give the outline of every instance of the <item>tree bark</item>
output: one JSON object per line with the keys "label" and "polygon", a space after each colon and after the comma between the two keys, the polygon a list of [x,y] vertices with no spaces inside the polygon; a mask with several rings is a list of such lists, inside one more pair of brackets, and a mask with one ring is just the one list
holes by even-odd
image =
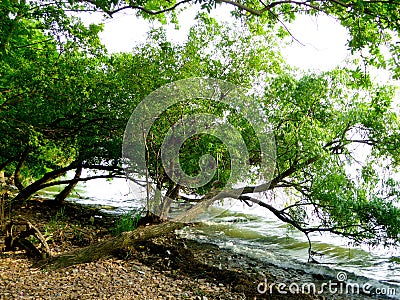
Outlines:
{"label": "tree bark", "polygon": [[165,220],[169,217],[168,216],[173,200],[177,198],[179,194],[180,186],[181,185],[177,184],[172,186],[171,187],[167,192],[166,196],[162,200],[162,202],[160,206],[160,218]]}
{"label": "tree bark", "polygon": [[82,166],[79,166],[76,170],[74,177],[71,183],[69,184],[55,197],[55,201],[60,204],[62,204],[75,187],[79,181],[80,177],[82,173]]}
{"label": "tree bark", "polygon": [[22,167],[28,156],[30,151],[29,146],[27,146],[22,154],[14,172],[14,184],[21,192],[24,188],[20,179],[20,175]]}
{"label": "tree bark", "polygon": [[172,220],[159,224],[140,228],[130,232],[123,233],[119,236],[77,250],[44,260],[40,261],[33,265],[33,267],[37,267],[55,269],[67,267],[73,265],[95,261],[105,256],[112,255],[122,250],[127,250],[136,244],[168,233],[175,230],[183,227],[185,223],[189,222],[201,213],[216,200],[221,199],[215,195],[218,193],[214,191],[214,192],[207,194],[202,201],[193,206],[191,209]]}
{"label": "tree bark", "polygon": [[163,235],[172,231],[184,227],[183,223],[169,221],[169,222],[159,224],[141,228],[130,232],[122,233],[121,235],[102,242],[98,243],[64,254],[41,261],[37,262],[33,267],[37,267],[53,269],[64,268],[72,265],[93,262],[105,256],[112,255],[117,252],[123,250],[127,250],[135,244],[145,241],[149,239]]}
{"label": "tree bark", "polygon": [[13,205],[20,205],[35,193],[43,188],[42,185],[63,175],[68,171],[76,168],[76,162],[72,162],[69,166],[56,170],[46,173],[43,177],[21,190],[16,197],[14,197],[13,201]]}
{"label": "tree bark", "polygon": [[[29,257],[36,259],[42,259],[50,256],[51,254],[50,249],[44,237],[38,229],[28,221],[21,218],[17,218],[17,220],[12,220],[7,223],[5,227],[6,231],[5,244],[5,251],[15,251],[16,247],[24,249]],[[34,236],[39,240],[42,245],[42,249],[36,248],[27,237]],[[25,226],[25,230],[19,232],[16,230],[15,226]]]}

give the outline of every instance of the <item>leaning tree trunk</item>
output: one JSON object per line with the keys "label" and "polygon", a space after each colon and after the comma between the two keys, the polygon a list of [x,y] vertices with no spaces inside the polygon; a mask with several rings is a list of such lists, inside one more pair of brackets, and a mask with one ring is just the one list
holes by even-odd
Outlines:
{"label": "leaning tree trunk", "polygon": [[67,267],[72,265],[93,262],[105,256],[112,255],[122,250],[127,250],[135,244],[145,241],[152,238],[160,236],[172,231],[183,227],[183,223],[169,221],[169,222],[159,224],[141,228],[130,232],[125,232],[118,236],[86,247],[38,262],[33,266],[36,267],[55,269]]}
{"label": "leaning tree trunk", "polygon": [[29,154],[30,150],[29,146],[27,146],[24,151],[21,155],[20,159],[15,169],[14,174],[14,184],[18,189],[18,190],[22,191],[24,188],[22,184],[20,179],[21,171],[23,165],[27,159]]}
{"label": "leaning tree trunk", "polygon": [[221,197],[215,196],[218,192],[212,191],[203,198],[205,199],[199,202],[186,212],[176,218],[172,221],[146,227],[140,228],[130,232],[123,233],[119,236],[83,248],[41,261],[37,262],[33,267],[43,267],[53,269],[62,268],[77,264],[86,263],[98,260],[103,257],[117,253],[122,250],[127,250],[136,244],[168,233],[175,230],[183,227],[185,223],[189,222],[199,215],[201,213],[215,201],[221,199]]}
{"label": "leaning tree trunk", "polygon": [[69,184],[56,196],[54,200],[59,204],[62,204],[78,183],[82,173],[82,167],[81,165],[76,169],[74,177],[70,184]]}
{"label": "leaning tree trunk", "polygon": [[39,179],[27,186],[22,190],[14,197],[12,201],[14,206],[19,206],[27,200],[35,193],[39,191],[44,188],[45,184],[52,180],[53,180],[65,174],[67,171],[72,170],[76,168],[76,162],[72,162],[69,166],[48,172],[43,177]]}

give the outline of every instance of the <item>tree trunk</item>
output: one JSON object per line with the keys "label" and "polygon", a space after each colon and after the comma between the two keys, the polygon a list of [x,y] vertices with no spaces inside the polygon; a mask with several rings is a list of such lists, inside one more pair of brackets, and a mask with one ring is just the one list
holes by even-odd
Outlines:
{"label": "tree trunk", "polygon": [[14,174],[14,184],[21,192],[24,188],[20,179],[20,175],[22,167],[28,156],[30,151],[29,146],[27,146],[21,156],[17,166],[16,167]]}
{"label": "tree trunk", "polygon": [[76,168],[76,162],[72,162],[69,166],[56,170],[54,170],[45,174],[42,178],[34,182],[20,191],[16,197],[15,196],[13,200],[13,205],[20,205],[36,192],[42,189],[44,184],[61,176],[65,174],[67,171],[72,170]]}
{"label": "tree trunk", "polygon": [[112,255],[117,252],[123,250],[127,250],[135,244],[156,237],[163,235],[172,231],[184,227],[183,223],[169,221],[169,222],[159,224],[141,228],[130,232],[123,233],[119,236],[87,247],[41,261],[37,262],[33,267],[37,267],[55,269],[67,267],[73,265],[95,261],[105,256]]}
{"label": "tree trunk", "polygon": [[166,195],[162,201],[160,211],[160,217],[163,221],[164,218],[165,220],[169,217],[168,216],[173,200],[178,198],[180,187],[179,183],[175,185],[171,186],[172,187],[168,190]]}
{"label": "tree trunk", "polygon": [[[33,182],[33,183],[26,187],[18,193],[16,197],[12,200],[13,205],[20,205],[30,198],[33,194],[39,191],[43,188],[42,185],[42,184],[46,182],[44,182],[40,180]],[[61,176],[65,174],[65,172],[60,174],[57,176]]]}
{"label": "tree trunk", "polygon": [[33,267],[42,267],[53,269],[62,268],[77,264],[88,263],[99,259],[102,257],[116,253],[122,250],[127,250],[137,243],[145,241],[149,239],[163,235],[175,230],[183,227],[185,223],[189,222],[196,217],[215,201],[220,198],[215,197],[216,193],[210,193],[205,196],[203,200],[184,213],[173,220],[159,224],[140,228],[130,232],[122,233],[121,235],[102,242],[98,243],[67,253],[38,262]]}
{"label": "tree trunk", "polygon": [[149,209],[148,213],[152,213],[159,216],[161,215],[161,205],[163,198],[163,196],[161,192],[161,189],[157,186],[156,190],[155,188],[153,199],[150,202]]}
{"label": "tree trunk", "polygon": [[76,170],[75,175],[72,182],[65,187],[55,198],[55,200],[57,203],[62,204],[75,187],[79,181],[82,171],[82,166],[79,166]]}

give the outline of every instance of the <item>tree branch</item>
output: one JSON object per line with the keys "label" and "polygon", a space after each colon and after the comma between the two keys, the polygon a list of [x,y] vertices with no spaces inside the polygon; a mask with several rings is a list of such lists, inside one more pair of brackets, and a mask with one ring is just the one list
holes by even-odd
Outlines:
{"label": "tree branch", "polygon": [[96,4],[96,1],[90,0],[83,0],[83,1],[91,4],[99,8],[105,13],[111,17],[116,13],[128,9],[134,9],[142,11],[150,15],[157,15],[172,11],[183,4],[191,2],[193,0],[183,0],[178,2],[170,7],[164,9],[156,10],[151,10],[146,8],[142,6],[136,5],[131,1],[130,0],[129,5],[124,6],[117,8],[113,10],[108,10]]}
{"label": "tree branch", "polygon": [[239,200],[244,200],[258,204],[262,207],[266,208],[282,221],[291,225],[303,233],[308,234],[314,232],[328,232],[333,233],[339,235],[343,235],[342,230],[354,227],[360,227],[362,224],[351,224],[343,226],[322,227],[322,226],[304,228],[296,221],[287,214],[283,210],[279,210],[274,207],[273,206],[253,197],[243,195],[239,197]]}
{"label": "tree branch", "polygon": [[96,179],[101,179],[120,178],[126,178],[123,176],[119,176],[114,174],[111,174],[107,175],[100,175],[87,177],[76,179],[62,180],[49,182],[49,183],[42,184],[39,189],[43,189],[52,186],[69,184],[75,182],[73,181],[83,182]]}

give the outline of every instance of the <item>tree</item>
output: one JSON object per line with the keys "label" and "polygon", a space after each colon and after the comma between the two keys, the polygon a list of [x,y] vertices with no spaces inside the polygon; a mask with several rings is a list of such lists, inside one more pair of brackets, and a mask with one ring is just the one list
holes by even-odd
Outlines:
{"label": "tree", "polygon": [[[341,69],[321,74],[305,74],[298,77],[284,71],[265,78],[265,88],[263,96],[263,112],[267,115],[259,115],[253,111],[261,124],[265,118],[271,122],[276,143],[276,169],[270,181],[257,185],[236,189],[231,185],[226,185],[235,175],[231,166],[232,152],[215,139],[215,132],[210,130],[210,135],[183,135],[187,140],[180,149],[179,154],[167,152],[169,159],[163,161],[162,143],[166,141],[167,131],[179,121],[188,122],[182,115],[209,112],[220,117],[218,122],[230,122],[241,134],[240,138],[226,134],[238,144],[242,138],[248,146],[250,163],[253,167],[251,176],[262,178],[264,170],[257,154],[263,152],[248,124],[239,118],[243,111],[237,109],[237,103],[223,105],[201,100],[192,106],[185,101],[180,105],[172,106],[152,124],[152,129],[143,133],[147,137],[145,149],[149,152],[145,168],[159,191],[166,189],[166,193],[159,192],[158,197],[165,197],[161,201],[156,197],[154,211],[162,216],[166,215],[164,208],[157,210],[158,205],[165,203],[168,211],[172,205],[169,197],[181,202],[191,202],[208,201],[210,192],[214,201],[229,198],[237,198],[248,205],[257,204],[271,211],[280,219],[308,235],[313,232],[329,232],[345,236],[358,243],[397,245],[399,240],[399,211],[397,207],[399,182],[393,176],[398,168],[399,116],[391,109],[394,93],[392,87],[376,86],[367,82],[355,83],[350,71]],[[178,154],[181,170],[193,179],[204,171],[201,167],[201,159],[206,153],[219,158],[219,167],[207,184],[193,187],[189,184],[181,184],[179,178],[172,176],[168,168],[175,169],[170,164]],[[263,201],[251,194],[282,189],[292,197],[280,206]],[[133,161],[133,167],[127,171],[144,176],[144,172],[136,162],[140,155],[129,141],[136,138],[131,134],[128,122],[126,157]],[[356,145],[368,145],[370,153],[364,162],[357,157]],[[249,173],[245,180],[242,175],[234,177],[233,185],[252,178]],[[218,179],[219,194],[212,193],[212,182]],[[200,196],[196,198],[179,197],[179,191]],[[132,124],[136,124],[139,115],[133,114]],[[230,113],[235,117],[222,118]],[[180,89],[178,84],[170,89]],[[156,94],[155,100],[163,97]],[[153,107],[149,110],[159,111]],[[180,146],[181,142],[174,141]]]}
{"label": "tree", "polygon": [[[93,25],[86,28],[79,19],[69,17],[65,11],[48,6],[40,8],[23,1],[2,1],[1,6],[0,24],[2,34],[0,39],[1,75],[0,83],[1,145],[0,168],[14,174],[14,183],[21,191],[19,198],[23,200],[44,187],[47,182],[63,175],[66,171],[77,168],[74,138],[74,129],[70,126],[62,126],[72,119],[78,117],[75,111],[80,106],[76,99],[84,99],[88,83],[79,81],[74,76],[88,73],[89,61],[87,55],[101,55],[102,49],[97,34],[102,26]],[[100,67],[101,61],[92,59],[92,66]],[[25,186],[32,179],[37,179],[36,184]],[[72,87],[76,88],[71,92]]]}
{"label": "tree", "polygon": [[[212,73],[215,77],[241,82],[244,89],[261,98],[263,115],[254,114],[255,118],[263,117],[272,125],[276,146],[276,168],[269,181],[256,185],[247,185],[239,189],[226,183],[231,171],[229,150],[211,136],[204,134],[190,136],[180,150],[179,160],[185,173],[194,177],[202,171],[198,164],[202,156],[210,154],[221,159],[217,170],[221,173],[220,182],[212,187],[212,180],[201,186],[183,186],[177,181],[166,175],[168,171],[162,159],[162,144],[169,129],[186,115],[209,112],[217,116],[221,122],[229,122],[241,133],[239,137],[227,134],[235,142],[243,139],[249,147],[250,164],[255,167],[253,175],[257,177],[262,171],[257,153],[261,152],[253,132],[248,130],[251,124],[241,118],[243,111],[223,120],[224,112],[233,112],[236,107],[219,103],[214,99],[191,99],[191,105],[185,101],[169,107],[152,125],[146,138],[147,161],[144,169],[137,165],[128,170],[140,176],[146,176],[146,169],[152,182],[160,190],[161,202],[166,200],[165,196],[172,196],[173,200],[187,205],[188,210],[177,217],[174,221],[125,234],[112,240],[51,259],[44,263],[56,266],[66,266],[76,263],[87,262],[120,249],[126,248],[138,241],[159,235],[182,226],[182,222],[189,221],[215,202],[223,199],[234,198],[248,205],[257,205],[270,211],[279,219],[305,234],[310,242],[309,254],[312,261],[312,240],[310,236],[312,232],[328,232],[345,236],[355,243],[366,243],[373,245],[398,246],[400,234],[400,211],[398,207],[399,182],[393,177],[399,165],[399,117],[393,109],[394,89],[389,86],[380,86],[363,78],[355,82],[353,70],[339,69],[319,74],[308,74],[298,73],[283,64],[274,49],[254,36],[250,39],[241,31],[242,40],[234,45],[228,41],[237,41],[236,37],[223,31],[224,27],[211,22],[208,27],[200,26],[200,32],[193,30],[185,47],[170,44],[160,32],[152,33],[153,40],[145,47],[140,47],[132,57],[126,56],[122,67],[129,69],[136,64],[127,63],[126,57],[130,59],[141,57],[136,62],[154,74],[159,74],[157,84],[186,77],[192,63],[196,66],[195,75],[204,75],[213,70],[225,70],[237,62],[260,66],[277,66],[269,72],[264,69],[245,68],[239,77],[236,72],[241,70],[242,64],[228,72]],[[231,53],[233,62],[213,52],[196,57],[197,42],[204,40],[201,31],[214,33],[215,51]],[[283,203],[274,202],[274,193],[282,189],[288,196]],[[369,156],[364,160],[358,158],[357,145],[363,145]],[[261,81],[261,87],[255,91],[251,89],[257,79]],[[255,193],[270,196],[262,201]],[[194,61],[186,60],[187,53],[194,57]],[[197,194],[197,198],[187,197],[183,194]],[[167,212],[171,207],[171,203],[166,202]],[[220,94],[226,92],[222,84]],[[201,83],[207,84],[207,79],[202,79]],[[158,103],[154,102],[156,112]],[[248,55],[249,50],[254,56]],[[145,86],[151,82],[145,81]]]}
{"label": "tree", "polygon": [[[164,217],[169,212],[172,205],[164,195],[188,205],[190,213],[180,216],[179,221],[186,221],[216,201],[233,197],[248,205],[258,205],[271,211],[280,219],[306,234],[325,231],[346,236],[358,243],[397,245],[400,237],[400,212],[397,204],[399,185],[392,176],[399,164],[399,116],[392,110],[394,90],[390,87],[374,85],[360,70],[338,69],[320,74],[302,74],[290,69],[282,60],[273,35],[277,33],[276,16],[282,14],[289,22],[304,7],[307,13],[324,12],[337,17],[352,30],[352,42],[358,33],[358,42],[348,44],[354,51],[369,46],[369,63],[384,65],[377,48],[383,40],[375,39],[380,29],[397,30],[397,7],[394,2],[353,2],[343,3],[327,1],[313,3],[277,2],[258,7],[231,2],[235,6],[250,13],[247,24],[237,25],[240,31],[234,32],[226,25],[219,25],[205,14],[199,14],[199,24],[193,27],[186,44],[178,45],[168,42],[162,29],[153,31],[147,43],[136,48],[131,54],[103,55],[97,45],[96,30],[75,25],[64,11],[95,9],[112,14],[123,9],[118,3],[98,2],[51,2],[37,1],[21,6],[30,13],[24,18],[16,20],[10,8],[3,16],[1,25],[27,29],[28,34],[9,29],[2,39],[3,48],[1,113],[2,167],[13,171],[16,185],[22,189],[15,201],[24,200],[39,189],[51,185],[70,184],[90,178],[80,178],[80,168],[104,170],[111,174],[90,177],[121,176],[124,162],[121,158],[122,134],[131,112],[152,91],[177,80],[193,77],[212,78],[229,81],[242,87],[252,99],[261,98],[261,104],[251,117],[263,126],[267,119],[276,141],[276,168],[268,181],[258,185],[254,183],[262,172],[260,156],[263,152],[253,124],[244,118],[246,107],[237,108],[233,103],[219,103],[212,97],[189,99],[193,102],[178,103],[166,109],[152,125],[146,138],[145,166],[133,166],[132,174],[150,179],[161,193],[154,198]],[[242,139],[248,148],[248,160],[254,171],[243,188],[237,189],[229,180],[234,172],[228,161],[235,155],[219,138],[206,133],[190,136],[178,153],[183,172],[194,178],[203,171],[200,158],[208,154],[217,158],[216,172],[205,185],[183,185],[168,174],[168,168],[174,169],[175,162],[166,167],[161,156],[165,136],[178,120],[186,120],[186,115],[212,113],[223,123],[230,123],[241,135],[226,134],[234,142]],[[133,233],[107,242],[105,248],[109,253],[144,236],[154,236],[181,225],[168,223],[143,233]],[[282,189],[293,196],[281,206],[271,201],[261,201],[252,194],[272,191]],[[140,12],[151,14],[148,9],[175,9],[174,4],[147,2],[148,8],[130,6]],[[366,145],[370,151],[368,158],[360,163],[355,156],[354,146],[359,144]],[[20,22],[31,24],[47,24],[43,17],[48,13],[56,19],[42,31],[22,26]],[[76,170],[76,177],[70,180],[55,180],[69,170]],[[26,39],[36,34],[38,42],[27,46]],[[83,260],[94,259],[92,248],[88,248]],[[231,90],[230,85],[221,84],[220,95]],[[20,177],[34,180],[27,187]],[[257,31],[267,20],[270,27]],[[214,3],[206,2],[202,7],[210,9]],[[197,195],[196,199],[185,196],[182,192]],[[369,29],[360,31],[359,21]],[[215,82],[202,79],[206,85]],[[41,43],[48,34],[49,41]],[[391,44],[395,54],[397,45]]]}
{"label": "tree", "polygon": [[[399,125],[399,116],[390,108],[394,96],[392,88],[370,85],[363,88],[353,82],[352,76],[345,70],[336,70],[318,76],[308,75],[295,81],[286,77],[274,80],[267,94],[269,98],[274,95],[278,100],[278,108],[271,117],[276,120],[278,174],[268,188],[290,188],[298,191],[293,200],[274,213],[305,233],[316,231],[329,231],[349,237],[357,243],[368,242],[372,244],[397,245],[399,236],[399,217],[397,205],[399,183],[392,178],[398,167],[398,154],[396,149],[399,141],[398,131]],[[369,146],[363,149],[370,153],[365,161],[359,158],[360,152],[355,150],[358,144]],[[287,86],[284,93],[278,92],[276,86]]]}
{"label": "tree", "polygon": [[[170,44],[166,41],[164,33],[156,30],[149,36],[149,45],[138,46],[134,55],[127,54],[115,55],[109,57],[99,54],[96,59],[73,49],[60,55],[53,43],[45,44],[50,54],[38,50],[34,61],[28,61],[13,72],[4,73],[4,86],[15,86],[4,93],[3,120],[5,126],[3,138],[15,144],[3,143],[4,149],[2,160],[7,171],[14,173],[15,182],[19,182],[20,193],[14,198],[14,203],[20,203],[43,188],[56,185],[68,185],[58,198],[61,202],[77,182],[98,178],[109,178],[123,176],[123,171],[120,161],[123,130],[133,108],[151,91],[170,81],[191,76],[216,76],[234,81],[242,80],[254,74],[253,67],[259,55],[268,55],[260,47],[258,55],[254,49],[246,52],[235,51],[231,53],[232,58],[221,65],[219,60],[211,58],[218,53],[211,53],[206,59],[200,56],[201,45],[208,39],[213,39],[207,35],[213,23],[211,19],[204,18],[204,22],[211,22],[209,27],[203,29],[200,24],[193,28],[190,40],[185,47]],[[81,168],[111,172],[109,174],[80,178]],[[75,179],[56,180],[67,172],[76,170]],[[25,98],[13,102],[14,93],[19,90],[26,90]],[[234,42],[232,37],[219,45],[227,53],[229,49],[225,44]],[[239,71],[237,67],[245,62],[249,65],[248,70],[243,69]],[[273,67],[278,69],[280,58],[276,57]],[[169,69],[159,65],[160,60],[169,64]],[[272,48],[268,53],[273,57]],[[172,68],[181,70],[176,73]],[[267,43],[272,41],[267,37]],[[257,67],[264,68],[265,64]]]}
{"label": "tree", "polygon": [[[142,53],[139,60],[142,69],[150,70],[155,67],[152,71],[154,75],[150,76],[142,72],[146,78],[151,78],[151,82],[145,81],[147,86],[152,84],[155,89],[172,81],[193,77],[209,77],[222,79],[237,83],[250,88],[253,83],[252,77],[256,77],[267,68],[273,73],[280,73],[284,67],[280,56],[273,38],[266,36],[251,37],[251,33],[243,28],[235,33],[230,28],[219,25],[213,20],[202,14],[199,18],[199,24],[193,27],[189,35],[188,40],[183,46],[174,45],[167,40],[164,31],[153,31],[151,35],[151,41],[149,45],[137,47],[135,54]],[[220,180],[220,184],[226,184],[232,172],[223,166],[229,156],[222,142],[209,134],[198,135],[188,143],[184,144],[184,150],[180,151],[179,159],[187,174],[194,177],[199,171],[198,159],[206,153],[215,157],[222,156],[217,160],[221,163],[214,177],[206,184],[199,189],[192,189],[185,185],[177,185],[169,173],[166,166],[162,161],[162,148],[166,133],[176,123],[191,114],[207,113],[217,115],[222,119],[228,108],[230,112],[229,121],[243,129],[245,134],[253,130],[245,119],[234,117],[237,107],[222,105],[211,99],[190,99],[172,106],[163,112],[163,105],[156,99],[149,102],[148,106],[151,112],[160,110],[160,115],[152,125],[146,145],[147,153],[146,165],[142,165],[129,171],[134,176],[138,174],[143,177],[150,176],[158,192],[165,190],[172,198],[181,197],[180,192],[204,194],[208,192],[214,183]],[[153,212],[160,210],[162,217],[167,216],[170,204],[166,199],[153,201]],[[253,149],[250,153],[252,161],[257,159],[257,150]],[[137,126],[132,124],[132,135],[138,137]],[[138,116],[131,116],[134,122],[143,115],[138,112]],[[169,169],[173,169],[175,163],[169,162]],[[130,158],[142,153],[129,153]],[[162,82],[156,82],[156,78],[164,79]],[[251,145],[252,141],[248,140],[246,145]],[[163,64],[153,64],[158,60]],[[207,50],[203,51],[206,44]],[[242,106],[241,102],[236,105]],[[161,198],[159,193],[156,197]]]}
{"label": "tree", "polygon": [[[249,89],[254,86],[256,80],[262,79],[262,92],[263,115],[258,115],[256,111],[252,111],[256,118],[265,118],[271,123],[276,141],[276,170],[268,185],[246,187],[240,192],[228,187],[228,192],[217,197],[227,197],[236,193],[239,199],[249,204],[255,202],[271,211],[280,219],[292,225],[306,234],[317,231],[329,231],[349,237],[357,243],[364,241],[373,244],[397,244],[399,235],[399,213],[396,207],[398,184],[392,177],[398,166],[399,118],[393,109],[394,89],[389,86],[378,86],[363,77],[355,81],[353,70],[339,69],[320,74],[298,74],[284,65],[273,47],[268,47],[266,41],[255,36],[251,38],[243,32],[238,33],[242,39],[225,31],[223,26],[211,23],[207,26],[201,25],[200,30],[192,33],[183,52],[178,48],[173,50],[163,36],[155,36],[161,48],[147,48],[149,59],[165,62],[156,68],[163,78],[166,71],[170,80],[179,78],[168,72],[172,69],[175,75],[187,68],[185,56],[188,50],[197,50],[189,52],[199,72],[206,68],[204,73],[195,73],[201,75],[211,74],[216,78],[227,79]],[[223,104],[201,99],[191,105],[185,101],[170,107],[153,122],[146,141],[147,161],[143,169],[130,170],[144,177],[147,170],[158,190],[165,190],[165,195],[183,201],[191,201],[179,193],[205,195],[210,192],[213,182],[218,181],[220,190],[227,183],[232,171],[228,162],[232,158],[225,147],[214,137],[202,134],[190,137],[179,151],[179,160],[183,172],[193,177],[200,173],[199,162],[202,155],[209,154],[220,160],[218,171],[207,184],[192,188],[187,185],[180,185],[177,180],[168,175],[168,168],[162,160],[162,144],[166,139],[166,134],[183,116],[208,112],[220,117],[229,116],[225,121],[236,127],[247,145],[252,165],[260,167],[259,146],[249,123],[239,116],[236,103]],[[292,198],[281,207],[262,202],[250,196],[256,189],[260,192],[278,189],[291,190]],[[355,147],[360,144],[369,147],[365,151],[371,152],[366,161],[358,159]],[[197,44],[201,41],[215,50],[198,58],[192,53],[199,53]],[[134,158],[141,154],[133,152],[130,157],[129,148],[127,158]],[[222,73],[213,73],[213,69],[227,71]],[[213,32],[211,39],[207,39],[208,32]],[[159,111],[154,105],[150,110]],[[250,174],[245,177],[250,180]],[[213,44],[216,39],[219,43]]]}

